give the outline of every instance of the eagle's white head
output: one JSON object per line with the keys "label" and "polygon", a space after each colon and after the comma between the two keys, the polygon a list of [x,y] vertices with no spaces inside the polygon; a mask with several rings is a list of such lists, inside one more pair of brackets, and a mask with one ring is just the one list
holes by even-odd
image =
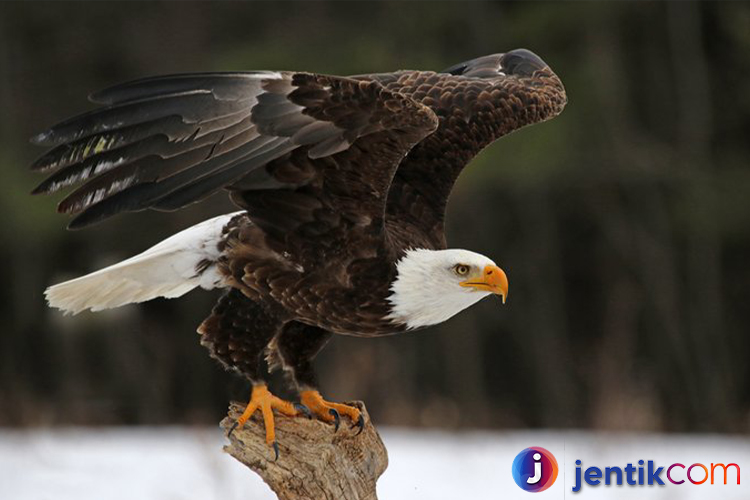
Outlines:
{"label": "eagle's white head", "polygon": [[417,328],[441,323],[485,297],[494,294],[500,295],[504,302],[508,294],[508,282],[506,274],[490,259],[480,254],[466,250],[458,249],[437,250],[415,249],[407,251],[397,264],[397,275],[391,286],[391,294],[388,299],[392,306],[389,318],[397,322],[406,324],[409,329]]}

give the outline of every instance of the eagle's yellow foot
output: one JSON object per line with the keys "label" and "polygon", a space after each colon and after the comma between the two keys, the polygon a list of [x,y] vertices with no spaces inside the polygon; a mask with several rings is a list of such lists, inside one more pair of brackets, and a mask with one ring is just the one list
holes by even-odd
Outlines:
{"label": "eagle's yellow foot", "polygon": [[228,433],[229,437],[236,428],[242,428],[257,409],[260,409],[263,417],[266,433],[266,442],[273,447],[276,460],[279,456],[279,449],[276,441],[273,408],[283,415],[290,416],[305,415],[311,417],[310,411],[302,405],[292,403],[281,399],[271,394],[266,385],[254,385],[252,392],[251,398],[243,413],[230,429]]}
{"label": "eagle's yellow foot", "polygon": [[315,390],[305,390],[300,393],[301,402],[315,415],[320,419],[330,423],[334,423],[336,432],[338,430],[340,422],[340,415],[346,415],[352,420],[352,424],[351,428],[359,427],[357,434],[361,433],[364,427],[364,418],[360,410],[352,406],[343,404],[330,402],[323,399],[319,392]]}

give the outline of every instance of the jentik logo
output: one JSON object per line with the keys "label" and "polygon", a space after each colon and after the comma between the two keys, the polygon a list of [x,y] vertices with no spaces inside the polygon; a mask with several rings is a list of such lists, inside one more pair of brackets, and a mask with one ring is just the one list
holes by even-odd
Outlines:
{"label": "jentik logo", "polygon": [[556,460],[552,453],[545,449],[540,447],[531,447],[523,450],[515,457],[512,467],[512,475],[517,485],[526,491],[533,492],[540,492],[545,490],[554,484],[558,474],[558,465]]}

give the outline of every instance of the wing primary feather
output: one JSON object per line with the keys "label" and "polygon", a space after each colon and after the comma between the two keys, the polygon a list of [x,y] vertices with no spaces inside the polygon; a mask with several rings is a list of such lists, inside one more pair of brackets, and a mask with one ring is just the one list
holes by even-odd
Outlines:
{"label": "wing primary feather", "polygon": [[255,103],[255,96],[236,101],[226,101],[218,100],[208,91],[196,91],[125,102],[108,107],[91,111],[65,121],[38,135],[32,139],[34,143],[53,146],[77,140],[92,135],[106,132],[176,114],[182,117],[184,123],[193,123],[226,116],[234,113],[243,106],[252,107]]}
{"label": "wing primary feather", "polygon": [[91,177],[105,173],[125,164],[130,163],[147,155],[151,155],[158,151],[163,152],[172,144],[165,135],[155,135],[131,144],[93,156],[87,159],[61,169],[57,171],[42,182],[33,190],[31,194],[51,193],[73,184],[86,181]]}
{"label": "wing primary feather", "polygon": [[36,160],[31,166],[32,170],[41,171],[57,170],[85,160],[99,154],[134,143],[152,135],[165,135],[172,141],[185,141],[198,139],[217,130],[228,128],[245,119],[250,115],[250,109],[241,109],[227,116],[194,123],[186,123],[179,115],[173,115],[161,118],[148,122],[141,123],[110,131],[85,137],[80,140],[58,146]]}
{"label": "wing primary feather", "polygon": [[67,196],[58,206],[58,212],[65,213],[76,213],[89,207],[86,202],[89,194],[104,189],[109,197],[126,188],[119,183],[119,179],[137,176],[132,184],[139,183],[157,182],[159,175],[167,176],[200,164],[207,155],[211,145],[206,145],[201,148],[193,149],[181,155],[166,159],[153,155],[145,157],[123,166],[114,171],[107,172],[90,181]]}
{"label": "wing primary feather", "polygon": [[[228,141],[229,147],[220,148],[222,152],[237,147],[231,140],[237,136],[252,129],[253,125],[247,115],[245,119],[225,129],[198,136],[200,128],[194,128],[193,134],[184,140],[172,140],[164,134],[154,135],[135,143],[129,144],[113,150],[97,154],[85,160],[59,170],[44,181],[31,193],[50,193],[79,182],[85,182],[91,177],[106,173],[116,168],[125,166],[146,157],[153,157],[155,162],[160,158],[164,159],[184,154],[208,145],[209,150],[202,159],[210,158],[222,142]],[[90,189],[101,189],[100,185]],[[187,164],[184,168],[188,168],[192,164]],[[88,190],[88,185],[83,187]],[[116,173],[115,178],[120,175]]]}
{"label": "wing primary feather", "polygon": [[171,211],[180,209],[189,204],[200,201],[224,186],[246,175],[248,171],[258,167],[295,149],[298,146],[285,141],[267,151],[245,160],[240,161],[235,165],[213,176],[208,176],[203,180],[185,186],[174,191],[158,201],[153,207],[158,210]]}
{"label": "wing primary feather", "polygon": [[94,204],[74,218],[68,225],[68,229],[75,230],[100,222],[120,212],[137,212],[154,206],[154,201],[164,196],[164,190],[169,192],[177,188],[169,190],[159,183],[144,183],[133,186],[125,191],[121,191]]}
{"label": "wing primary feather", "polygon": [[249,71],[247,72],[201,73],[170,75],[145,78],[113,86],[93,93],[89,95],[89,100],[95,103],[108,105],[168,94],[181,93],[198,88],[210,90],[221,98],[238,97],[250,87],[256,88],[258,81],[278,79],[282,76],[279,72],[265,71]]}
{"label": "wing primary feather", "polygon": [[[65,212],[83,212],[70,223],[69,229],[79,228],[97,222],[122,211],[139,211],[150,207],[158,200],[169,193],[198,179],[214,174],[259,151],[263,152],[267,150],[268,142],[281,139],[260,136],[239,148],[220,156],[216,156],[207,161],[200,162],[194,166],[180,171],[164,179],[156,179],[132,184],[125,189],[112,193],[107,187],[99,186],[88,188],[86,186],[61,202],[58,211]],[[122,181],[119,177],[112,179],[113,183]],[[174,162],[179,165],[183,162]]]}
{"label": "wing primary feather", "polygon": [[91,157],[138,141],[156,133],[162,133],[173,139],[179,137],[178,132],[189,128],[191,134],[195,127],[185,125],[179,116],[173,115],[142,123],[109,132],[91,135],[76,141],[58,146],[43,155],[32,164],[31,169],[37,171],[46,171],[60,169],[85,160]]}
{"label": "wing primary feather", "polygon": [[[63,200],[58,206],[58,211],[65,213],[76,213],[89,208],[92,203],[91,193],[104,192],[108,196],[124,189],[111,189],[124,177],[136,176],[133,184],[150,183],[160,187],[159,196],[195,179],[221,168],[228,163],[261,147],[272,138],[255,137],[236,151],[229,151],[220,156],[216,156],[207,161],[206,159],[214,145],[206,144],[202,148],[192,149],[181,155],[166,159],[153,155],[144,158],[131,164],[105,174],[82,186]],[[138,208],[146,208],[153,199],[145,198],[140,201],[144,206]],[[131,188],[134,196],[142,191]]]}

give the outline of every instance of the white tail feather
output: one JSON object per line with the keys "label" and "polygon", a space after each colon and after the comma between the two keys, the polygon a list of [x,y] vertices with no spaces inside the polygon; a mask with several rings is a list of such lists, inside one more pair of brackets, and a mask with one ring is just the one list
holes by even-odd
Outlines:
{"label": "white tail feather", "polygon": [[126,304],[143,302],[159,297],[172,298],[181,296],[199,286],[209,289],[222,285],[220,275],[213,264],[199,271],[199,265],[204,261],[215,262],[219,256],[218,244],[222,234],[222,229],[238,212],[213,218],[178,233],[140,254],[121,262],[87,275],[49,287],[45,293],[49,305],[69,313],[76,314],[86,309],[94,311],[118,307]]}

